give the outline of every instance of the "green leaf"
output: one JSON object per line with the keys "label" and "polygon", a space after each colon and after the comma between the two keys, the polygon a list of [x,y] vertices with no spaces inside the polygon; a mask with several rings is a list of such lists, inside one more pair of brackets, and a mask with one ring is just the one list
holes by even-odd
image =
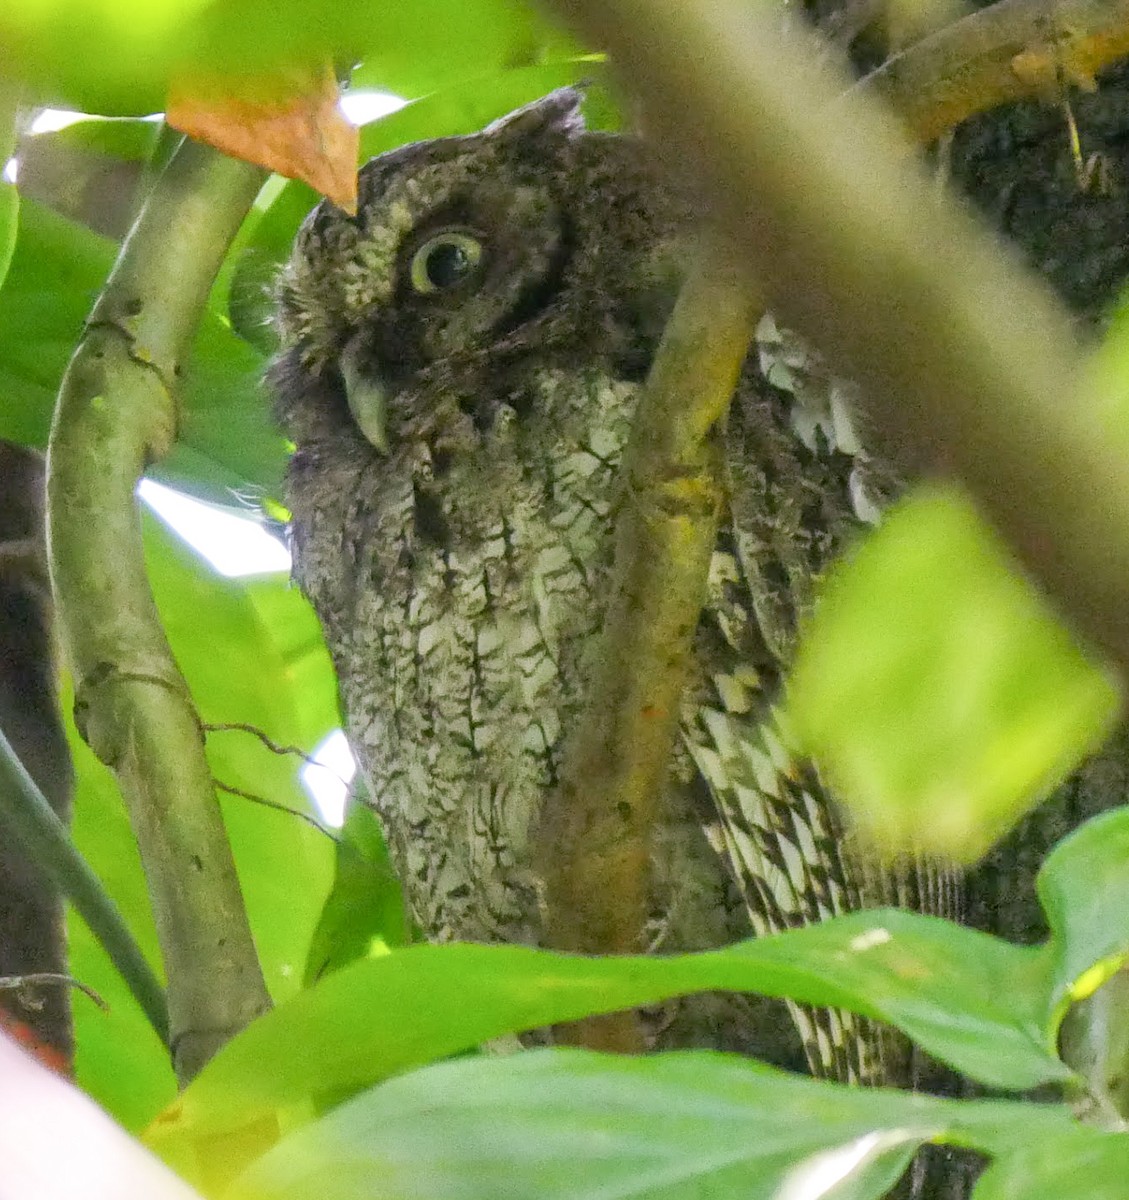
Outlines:
{"label": "green leaf", "polygon": [[[17,239],[19,204],[19,193],[13,184],[0,179],[0,287],[2,285],[8,270]],[[16,122],[19,98],[19,90],[7,84],[0,83],[0,171],[4,168],[14,151],[16,136]]]}
{"label": "green leaf", "polygon": [[21,208],[20,230],[8,275],[0,292],[0,378],[5,402],[0,407],[0,436],[24,444],[45,447],[57,388],[90,308],[113,262],[116,251],[113,243],[25,198]]}
{"label": "green leaf", "polygon": [[408,920],[401,886],[395,875],[377,817],[366,804],[353,799],[349,803],[337,850],[335,879],[312,939],[306,965],[305,980],[307,986],[373,951],[374,943],[384,948],[403,946],[409,939]]}
{"label": "green leaf", "polygon": [[1051,944],[1058,950],[1050,1001],[1060,1011],[1069,1000],[1085,997],[1122,965],[1129,954],[1129,807],[1119,807],[1092,819],[1058,844],[1046,859],[1037,879],[1038,894],[1052,932]]}
{"label": "green leaf", "polygon": [[20,195],[14,184],[0,180],[0,287],[7,274],[16,244],[19,220]]}
{"label": "green leaf", "polygon": [[864,832],[889,853],[917,851],[973,861],[1064,778],[1108,732],[1119,711],[1119,695],[1110,675],[1087,659],[1035,590],[1019,574],[1003,545],[956,487],[923,486],[887,513],[879,527],[829,576],[812,620],[801,641],[788,692],[788,711],[798,738]]}
{"label": "green leaf", "polygon": [[[603,63],[589,56],[541,63],[446,87],[366,125],[361,129],[361,156],[365,159],[416,141],[477,133],[492,122],[558,88],[588,81],[583,109],[586,121],[593,128],[618,127],[617,115],[606,88],[593,83],[607,74]],[[363,87],[367,69],[361,68],[354,79],[353,87]]]}
{"label": "green leaf", "polygon": [[[109,1006],[105,1012],[77,993],[72,1000],[76,1047],[76,1077],[78,1084],[129,1130],[136,1131],[176,1095],[176,1083],[167,1049],[159,1040],[131,992],[85,924],[70,910],[68,914],[68,955],[71,974],[96,990]],[[72,719],[73,701],[68,695],[63,702],[76,781],[72,835],[75,843],[99,876],[154,968],[160,973],[160,953],[138,852],[118,788],[109,770],[96,758],[75,730]]]}
{"label": "green leaf", "polygon": [[991,1165],[978,1181],[973,1193],[972,1200],[1078,1200],[1124,1200],[1127,1193],[1126,1171],[1129,1155],[1125,1133],[1104,1133],[1094,1130],[1078,1131],[1031,1139],[1030,1144]]}
{"label": "green leaf", "polygon": [[463,945],[417,946],[351,964],[252,1024],[220,1051],[151,1130],[163,1143],[237,1126],[280,1109],[298,1107],[327,1090],[348,1092],[414,1066],[463,1051],[505,1034],[570,1021],[587,1015],[658,1003],[675,995],[702,990],[745,990],[847,1008],[897,1024],[930,1052],[992,1086],[1022,1088],[1071,1076],[1048,1047],[1045,1031],[1049,986],[1045,951],[1015,946],[937,919],[896,909],[853,915],[709,953],[661,958],[582,958],[519,947]]}
{"label": "green leaf", "polygon": [[362,65],[355,77],[357,86],[374,87],[412,99],[463,80],[486,79],[502,71],[574,53],[576,48],[539,14],[534,6],[514,0],[429,0],[410,4],[365,0],[352,5],[309,4],[309,0],[245,0],[238,6],[213,8],[201,26],[201,47],[218,69],[238,73],[261,61],[289,61],[299,43],[307,54],[329,54],[349,48]]}
{"label": "green leaf", "polygon": [[[294,1200],[315,1195],[325,1200],[495,1200],[500,1196],[537,1197],[541,1200],[590,1200],[594,1196],[629,1200],[675,1200],[738,1196],[753,1200],[827,1194],[838,1179],[851,1189],[833,1194],[861,1199],[883,1196],[920,1142],[938,1138],[1005,1154],[1018,1146],[1067,1136],[1093,1156],[1103,1137],[1076,1126],[1065,1107],[996,1102],[959,1102],[875,1089],[852,1089],[763,1069],[735,1056],[704,1052],[668,1054],[636,1059],[565,1050],[546,1050],[510,1057],[461,1060],[414,1072],[366,1093],[280,1143],[247,1171],[232,1194],[245,1200]],[[1116,1135],[1124,1165],[1129,1136]]]}
{"label": "green leaf", "polygon": [[170,456],[151,474],[207,498],[231,501],[229,492],[279,495],[287,458],[286,444],[272,417],[270,402],[261,384],[266,357],[234,333],[227,321],[209,308],[205,312],[185,375],[178,443]]}
{"label": "green leaf", "polygon": [[70,107],[87,112],[137,116],[164,109],[169,75],[188,85],[198,73],[211,83],[224,74],[244,81],[258,73],[276,71],[319,60],[366,61],[378,86],[412,98],[455,81],[490,75],[506,67],[525,65],[576,51],[573,44],[544,21],[532,6],[512,0],[431,0],[410,4],[363,0],[347,5],[301,0],[239,0],[224,4],[202,4],[197,0],[62,0],[52,4],[9,4],[0,11],[0,42],[8,51],[8,59],[38,95],[64,96]]}
{"label": "green leaf", "polygon": [[[0,407],[0,436],[24,444],[45,447],[58,387],[89,312],[116,258],[115,243],[33,202],[24,201],[20,233],[8,278],[0,294],[0,384],[4,389],[4,405]],[[234,334],[225,320],[211,308],[205,313],[186,373],[182,401],[180,438],[170,457],[156,466],[151,474],[204,497],[230,501],[232,492],[245,493],[249,487],[277,493],[286,463],[285,443],[273,422],[260,379],[266,359]]]}
{"label": "green leaf", "polygon": [[57,144],[71,149],[89,151],[101,157],[115,159],[125,162],[146,163],[158,146],[162,127],[159,121],[135,118],[89,118],[75,121],[59,130],[29,136],[28,142],[33,145],[41,143]]}

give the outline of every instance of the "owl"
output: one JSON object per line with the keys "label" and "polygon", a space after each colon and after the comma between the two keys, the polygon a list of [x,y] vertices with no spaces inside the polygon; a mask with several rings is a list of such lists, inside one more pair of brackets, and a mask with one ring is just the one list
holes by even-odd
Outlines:
{"label": "owl", "polygon": [[[619,486],[617,471],[639,394],[700,232],[695,203],[663,179],[642,141],[585,129],[577,91],[564,89],[519,110],[476,135],[414,144],[371,161],[361,172],[356,217],[323,202],[304,223],[278,285],[277,327],[282,347],[269,374],[281,420],[295,447],[287,482],[296,577],[318,612],[336,668],[348,733],[418,924],[431,939],[543,944],[538,814],[560,771],[562,742],[583,711],[594,643],[605,616]],[[883,478],[859,448],[839,393],[806,387],[805,368],[767,322],[743,373],[726,432],[728,507],[711,565],[708,603],[696,635],[694,673],[652,847],[651,948],[664,952],[707,949],[892,898],[882,883],[847,861],[843,833],[814,773],[794,762],[774,727],[771,703],[815,583],[842,542],[882,498]],[[844,1079],[890,1078],[880,1041],[843,1015],[736,997],[698,997],[649,1016],[655,1045],[740,1049]]]}

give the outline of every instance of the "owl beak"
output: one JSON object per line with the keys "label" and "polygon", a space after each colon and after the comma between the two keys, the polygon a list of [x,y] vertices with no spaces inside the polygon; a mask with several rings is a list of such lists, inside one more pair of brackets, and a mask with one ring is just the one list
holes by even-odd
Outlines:
{"label": "owl beak", "polygon": [[380,381],[368,373],[361,373],[348,354],[342,364],[348,408],[358,427],[368,442],[382,454],[387,454],[389,448],[387,436],[387,397]]}

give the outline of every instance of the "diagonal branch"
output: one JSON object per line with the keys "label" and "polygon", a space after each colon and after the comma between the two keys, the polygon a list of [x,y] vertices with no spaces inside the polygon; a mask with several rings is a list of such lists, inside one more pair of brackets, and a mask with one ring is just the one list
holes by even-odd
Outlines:
{"label": "diagonal branch", "polygon": [[18,845],[37,871],[74,904],[76,910],[94,933],[130,989],[158,1036],[165,1040],[169,1036],[164,991],[113,902],[99,880],[71,841],[68,830],[15,754],[5,734],[0,729],[0,817],[8,843]]}
{"label": "diagonal branch", "polygon": [[232,1035],[269,1005],[203,745],[200,723],[162,630],[146,577],[134,491],[146,464],[166,452],[175,434],[177,385],[207,294],[224,254],[262,182],[262,171],[185,140],[153,188],[100,298],[64,379],[51,436],[48,485],[51,567],[64,639],[76,682],[76,720],[87,741],[118,777],[141,850],[167,974],[171,1046],[178,1077],[185,1082]]}
{"label": "diagonal branch", "polygon": [[[622,469],[625,493],[616,525],[615,570],[586,711],[566,746],[560,788],[546,801],[540,834],[544,858],[548,942],[555,948],[592,953],[638,953],[647,915],[650,838],[678,726],[681,695],[687,676],[723,499],[719,432],[758,317],[749,289],[708,256],[683,288],[640,399]],[[590,1019],[573,1033],[589,1047],[626,1051],[642,1048],[640,1032],[629,1015]]]}
{"label": "diagonal branch", "polygon": [[923,142],[931,141],[975,114],[1014,100],[1057,97],[1066,85],[1092,89],[1097,72],[1129,55],[1129,0],[1001,0],[943,28],[895,56],[855,86],[856,90],[873,92],[892,104],[913,136]]}
{"label": "diagonal branch", "polygon": [[598,44],[605,45],[646,105],[650,125],[672,168],[693,175],[709,193],[738,261],[748,264],[774,312],[819,347],[837,372],[860,383],[864,416],[917,473],[943,471],[961,479],[1027,568],[1077,628],[1129,675],[1129,455],[1110,418],[1108,399],[1086,389],[1087,366],[1063,308],[959,206],[940,203],[893,118],[862,95],[841,95],[846,79],[813,65],[815,49],[800,33],[782,31],[774,11],[729,0],[655,6],[647,0],[558,0],[557,7]]}
{"label": "diagonal branch", "polygon": [[[918,138],[934,137],[964,116],[1007,99],[1089,82],[1098,67],[1129,51],[1129,3],[1063,0],[1057,25],[1043,0],[1011,0],[953,26],[902,55],[844,97],[849,80],[813,70],[813,46],[781,32],[777,15],[731,0],[657,6],[646,0],[558,0],[554,6],[596,44],[608,49],[643,106],[657,147],[665,150],[672,168],[704,184],[736,252],[786,321],[817,343],[841,374],[863,383],[870,421],[920,470],[948,470],[962,478],[1032,570],[1080,627],[1129,669],[1129,461],[1109,436],[1098,398],[1078,395],[1085,367],[1064,314],[1035,280],[1015,267],[963,213],[938,204],[901,131],[866,95],[880,93],[895,101]],[[617,531],[617,583],[591,709],[568,751],[564,785],[546,808],[548,927],[552,945],[591,952],[634,950],[644,916],[647,825],[660,790],[673,728],[657,734],[639,721],[651,690],[677,698],[683,643],[675,641],[668,674],[658,608],[677,591],[692,629],[704,584],[716,513],[705,504],[680,539],[647,523],[634,503],[625,507]],[[588,1045],[630,1051],[641,1044],[639,1027],[625,1018],[586,1025],[578,1035]],[[637,416],[629,469],[632,489],[641,487],[639,446],[663,443],[661,415],[644,404]],[[712,402],[689,375],[680,400],[708,412]],[[661,459],[647,464],[660,494],[668,479]]]}

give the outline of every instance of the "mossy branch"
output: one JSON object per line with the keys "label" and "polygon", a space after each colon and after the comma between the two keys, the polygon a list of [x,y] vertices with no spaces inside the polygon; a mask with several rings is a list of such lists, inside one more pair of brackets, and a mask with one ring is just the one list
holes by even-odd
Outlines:
{"label": "mossy branch", "polygon": [[[547,940],[555,948],[591,953],[638,953],[647,916],[651,832],[664,789],[708,573],[723,499],[720,429],[748,348],[757,315],[748,286],[707,256],[682,290],[640,400],[622,470],[623,495],[616,525],[615,568],[586,711],[566,745],[560,788],[546,801],[541,832],[547,895]],[[593,1048],[627,1051],[642,1049],[640,1031],[629,1014],[588,1020],[571,1033]]]}
{"label": "mossy branch", "polygon": [[146,576],[134,490],[147,463],[167,452],[175,433],[177,383],[214,276],[263,179],[262,171],[185,140],[156,183],[117,261],[62,383],[49,449],[48,499],[51,567],[64,641],[75,678],[77,724],[96,754],[114,770],[126,800],[142,856],[168,980],[169,1023],[174,1064],[180,1080],[189,1080],[223,1043],[269,1005],[204,749],[200,723],[160,624]]}

